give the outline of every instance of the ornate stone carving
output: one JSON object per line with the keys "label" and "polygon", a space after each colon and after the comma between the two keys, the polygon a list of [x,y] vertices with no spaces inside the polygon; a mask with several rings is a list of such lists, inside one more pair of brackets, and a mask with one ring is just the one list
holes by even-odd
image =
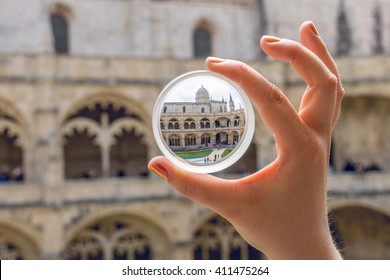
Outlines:
{"label": "ornate stone carving", "polygon": [[131,224],[119,222],[111,219],[106,219],[85,229],[76,236],[69,244],[67,250],[67,258],[72,259],[147,259],[151,257],[151,249],[150,242],[146,236],[141,232],[134,228]]}
{"label": "ornate stone carving", "polygon": [[249,246],[228,221],[219,216],[207,220],[195,234],[195,239],[194,250],[195,258],[206,259],[231,259],[235,253],[242,259],[247,259],[252,257],[249,254]]}

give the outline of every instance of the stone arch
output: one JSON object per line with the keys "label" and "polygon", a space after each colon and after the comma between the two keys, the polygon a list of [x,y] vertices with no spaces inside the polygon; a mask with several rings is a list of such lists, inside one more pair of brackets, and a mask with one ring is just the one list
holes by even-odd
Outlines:
{"label": "stone arch", "polygon": [[11,101],[7,100],[3,97],[0,97],[0,116],[5,115],[9,116],[17,123],[23,128],[28,127],[27,125],[26,118],[21,111],[17,109]]}
{"label": "stone arch", "polygon": [[72,136],[76,133],[78,132],[80,133],[85,131],[90,137],[97,137],[99,134],[99,124],[94,121],[90,119],[81,117],[80,118],[72,120],[66,123],[65,124],[60,130],[61,140],[62,143],[68,141],[62,137],[67,136]]}
{"label": "stone arch", "polygon": [[197,136],[193,133],[187,133],[189,134],[185,135],[185,146],[196,146],[197,144]]}
{"label": "stone arch", "polygon": [[131,213],[124,211],[109,211],[87,218],[75,227],[67,234],[66,243],[65,257],[72,259],[82,258],[97,259],[166,259],[170,258],[170,244],[167,232],[161,224],[154,219],[145,214]]}
{"label": "stone arch", "polygon": [[239,132],[235,130],[233,132],[232,130],[231,137],[232,140],[234,145],[238,144],[240,140],[241,136]]}
{"label": "stone arch", "polygon": [[184,129],[195,129],[196,127],[195,120],[192,118],[188,118],[184,120]]}
{"label": "stone arch", "polygon": [[202,118],[200,121],[200,128],[202,129],[207,128],[211,128],[210,122],[211,123],[209,118]]}
{"label": "stone arch", "polygon": [[33,260],[40,259],[40,255],[41,247],[39,235],[34,230],[30,229],[24,225],[20,225],[17,223],[6,220],[0,219],[0,259],[27,259]]}
{"label": "stone arch", "polygon": [[[152,133],[148,121],[147,115],[142,108],[127,98],[115,94],[105,95],[98,94],[89,96],[81,99],[75,103],[69,111],[61,115],[61,125],[59,131],[60,142],[65,138],[78,137],[82,140],[67,145],[70,140],[64,142],[65,177],[69,178],[80,177],[92,177],[87,174],[91,173],[95,175],[106,177],[111,176],[121,176],[148,175],[145,172],[148,159],[148,155],[149,147],[154,144]],[[75,159],[80,156],[84,158],[84,163],[80,160]],[[81,152],[72,152],[76,148]],[[71,171],[68,167],[70,167],[75,170]],[[76,164],[70,164],[70,162],[76,162]],[[83,143],[84,147],[79,147]]]}
{"label": "stone arch", "polygon": [[30,148],[31,144],[28,143],[29,135],[26,124],[22,115],[15,109],[13,105],[4,100],[0,99],[0,150],[2,151],[0,154],[0,173],[1,181],[15,180],[20,181],[24,180],[24,172],[27,168],[26,151]]}
{"label": "stone arch", "polygon": [[390,123],[390,99],[381,96],[365,95],[357,95],[359,96],[348,97],[344,98],[341,113],[333,134],[333,139],[336,144],[333,151],[335,155],[334,164],[336,171],[344,171],[349,161],[363,170],[369,170],[371,166],[376,166],[381,170],[387,171],[390,170],[390,142],[386,140],[390,139],[390,127],[382,124]]}
{"label": "stone arch", "polygon": [[390,245],[389,241],[390,231],[390,211],[376,207],[366,203],[358,202],[349,202],[347,203],[341,203],[332,208],[329,215],[333,232],[334,238],[338,244],[345,259],[390,259]]}
{"label": "stone arch", "polygon": [[177,134],[172,134],[168,136],[168,145],[171,147],[180,147],[181,145],[181,137]]}
{"label": "stone arch", "polygon": [[63,124],[67,119],[85,107],[93,107],[97,104],[102,104],[103,107],[105,107],[112,103],[115,109],[123,107],[126,111],[127,114],[139,116],[139,119],[148,124],[151,124],[151,119],[146,109],[143,104],[121,93],[108,91],[110,92],[98,92],[85,95],[76,100],[68,105],[61,113],[59,117],[59,125]]}
{"label": "stone arch", "polygon": [[223,131],[218,131],[216,134],[216,144],[219,145],[228,145],[230,142],[229,134],[227,132]]}
{"label": "stone arch", "polygon": [[110,175],[122,177],[127,176],[140,176],[147,177],[148,173],[147,166],[148,162],[147,153],[148,153],[146,139],[147,138],[143,136],[147,133],[146,126],[140,121],[129,118],[122,118],[113,122],[110,128],[111,133],[114,137],[113,144],[110,155],[111,171]]}
{"label": "stone arch", "polygon": [[233,126],[236,127],[241,126],[241,120],[240,115],[239,117],[238,115],[234,117],[234,119]]}
{"label": "stone arch", "polygon": [[229,259],[262,259],[264,258],[263,254],[251,246],[242,238],[231,224],[224,218],[216,214],[210,214],[200,221],[200,223],[193,229],[193,237],[194,241],[192,250],[194,259],[201,259],[205,260],[210,259],[220,259],[224,260]]}
{"label": "stone arch", "polygon": [[175,118],[172,118],[168,120],[168,123],[167,128],[170,129],[178,129],[176,130],[180,129],[180,125],[179,120]]}
{"label": "stone arch", "polygon": [[210,133],[205,133],[201,134],[201,145],[203,145],[207,147],[208,146],[211,144],[211,139],[212,137]]}

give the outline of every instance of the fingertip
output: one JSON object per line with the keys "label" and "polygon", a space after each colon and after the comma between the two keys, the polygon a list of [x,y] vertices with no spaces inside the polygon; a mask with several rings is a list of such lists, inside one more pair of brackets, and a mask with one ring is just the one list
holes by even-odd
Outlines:
{"label": "fingertip", "polygon": [[266,54],[275,59],[281,60],[284,61],[290,61],[295,54],[297,50],[297,46],[298,46],[297,42],[290,40],[273,36],[266,35],[261,38],[261,39],[260,43],[262,48]]}
{"label": "fingertip", "polygon": [[212,56],[208,57],[207,56],[206,63],[210,63],[212,64],[217,63],[221,63],[225,61],[225,59],[217,57],[210,57]]}
{"label": "fingertip", "polygon": [[320,36],[317,28],[312,21],[307,21],[302,24],[299,32],[301,41],[303,45],[309,46],[312,44],[311,42],[318,44],[315,42],[321,41],[321,36]]}
{"label": "fingertip", "polygon": [[157,175],[166,180],[169,178],[170,172],[170,163],[166,158],[162,156],[159,156],[154,158],[149,162],[148,167],[148,169]]}
{"label": "fingertip", "polygon": [[221,66],[225,64],[228,60],[222,58],[216,57],[207,57],[206,61],[205,62],[206,67],[211,71],[216,72],[218,72],[219,66]]}
{"label": "fingertip", "polygon": [[299,30],[301,33],[301,31],[307,29],[308,27],[309,29],[312,24],[314,27],[314,23],[311,21],[306,21],[302,23]]}

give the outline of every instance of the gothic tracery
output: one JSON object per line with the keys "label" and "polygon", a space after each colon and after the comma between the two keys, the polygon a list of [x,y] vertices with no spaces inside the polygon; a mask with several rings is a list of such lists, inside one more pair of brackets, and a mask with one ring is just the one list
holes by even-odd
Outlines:
{"label": "gothic tracery", "polygon": [[247,243],[245,241],[237,232],[233,226],[226,220],[219,216],[214,217],[209,219],[196,231],[194,240],[194,258],[206,260],[209,259],[220,259],[224,260],[231,259],[257,259],[261,258],[261,253],[256,250]]}

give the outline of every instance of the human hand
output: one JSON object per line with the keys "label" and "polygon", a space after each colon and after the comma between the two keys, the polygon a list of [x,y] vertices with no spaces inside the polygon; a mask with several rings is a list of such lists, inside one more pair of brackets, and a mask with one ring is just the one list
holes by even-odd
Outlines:
{"label": "human hand", "polygon": [[332,130],[338,117],[344,93],[336,66],[314,25],[310,22],[304,22],[300,29],[300,42],[268,36],[261,38],[261,47],[268,55],[276,59],[290,62],[292,67],[308,83],[298,113],[283,93],[260,74],[242,62],[215,58],[209,58],[205,61],[208,69],[223,75],[239,84],[247,94],[257,108],[261,118],[274,135],[278,157],[270,165],[247,177],[236,180],[226,180],[210,175],[189,173],[175,166],[164,157],[156,157],[149,162],[149,169],[163,177],[182,194],[190,199],[215,211],[230,221],[245,240],[272,259],[339,259],[340,255],[335,247],[329,230],[327,214],[327,183],[328,163]]}

